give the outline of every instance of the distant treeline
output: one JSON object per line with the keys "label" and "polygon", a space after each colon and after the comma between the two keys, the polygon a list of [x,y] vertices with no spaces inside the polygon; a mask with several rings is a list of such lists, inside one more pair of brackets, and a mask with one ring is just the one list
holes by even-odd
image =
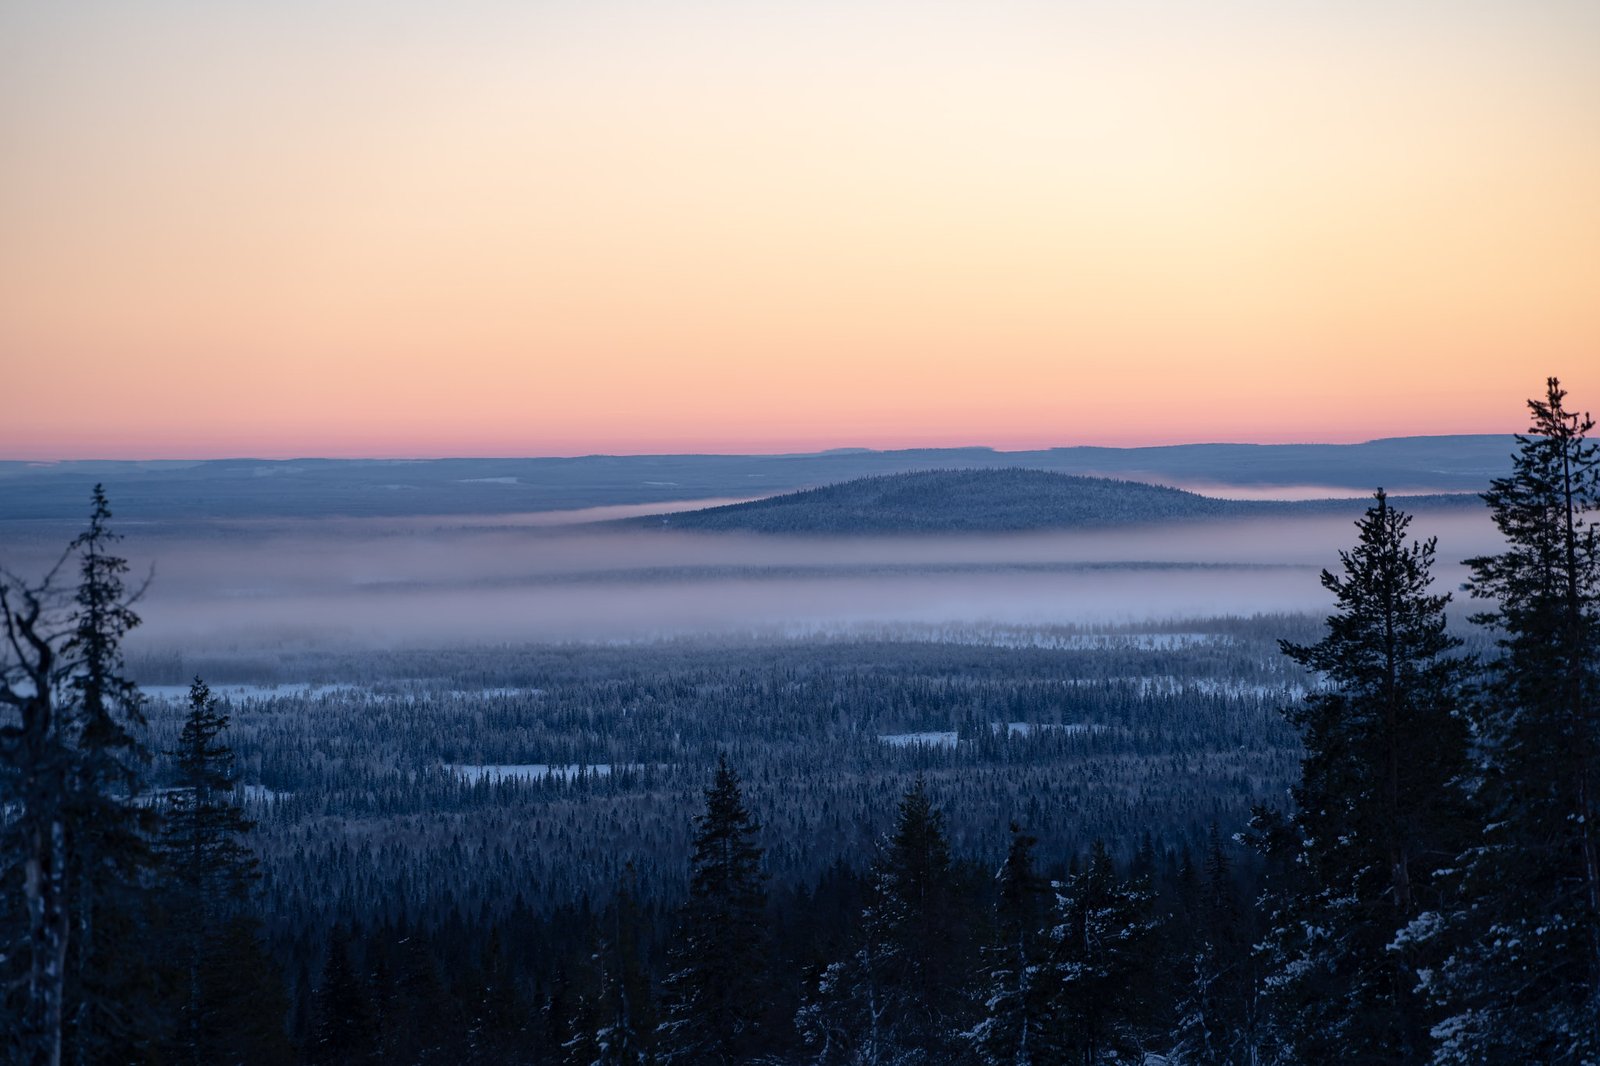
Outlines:
{"label": "distant treeline", "polygon": [[1477,492],[1506,468],[1512,441],[1507,435],[1458,435],[1383,439],[1357,444],[1202,444],[1139,448],[1075,447],[1003,452],[983,447],[891,450],[849,449],[789,455],[648,455],[414,460],[234,459],[199,461],[71,461],[56,463],[0,461],[0,520],[79,521],[83,501],[98,482],[115,484],[119,517],[147,524],[255,517],[314,518],[338,515],[393,516],[493,514],[752,497],[903,471],[1019,467],[1069,474],[1148,479],[1195,484],[1324,485],[1364,491],[1375,484],[1438,492]]}

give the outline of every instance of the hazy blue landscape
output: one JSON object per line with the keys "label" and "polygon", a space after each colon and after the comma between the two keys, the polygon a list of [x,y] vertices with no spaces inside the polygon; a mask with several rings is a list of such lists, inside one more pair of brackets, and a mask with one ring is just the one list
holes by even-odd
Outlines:
{"label": "hazy blue landscape", "polygon": [[1030,451],[961,448],[882,451],[847,449],[804,455],[643,455],[513,459],[102,461],[34,463],[0,461],[0,519],[77,520],[89,490],[100,481],[117,486],[123,521],[170,521],[179,519],[347,516],[492,515],[717,499],[746,499],[877,475],[919,470],[1017,468],[1142,481],[1222,495],[1364,495],[1380,485],[1395,493],[1477,492],[1508,466],[1511,438],[1501,435],[1396,438],[1351,445],[1277,445],[1217,444],[1140,448],[1077,447]]}

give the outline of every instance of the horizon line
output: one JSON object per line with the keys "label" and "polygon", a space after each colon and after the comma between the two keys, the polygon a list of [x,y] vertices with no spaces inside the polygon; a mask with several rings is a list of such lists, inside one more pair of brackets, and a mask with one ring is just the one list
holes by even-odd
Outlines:
{"label": "horizon line", "polygon": [[1154,451],[1194,447],[1357,447],[1389,441],[1508,437],[1517,435],[1515,431],[1388,435],[1352,441],[1301,440],[1289,441],[1205,440],[1143,445],[1077,444],[1019,448],[1005,448],[983,444],[915,445],[891,448],[840,445],[808,450],[746,451],[687,450],[683,451],[605,451],[533,454],[442,453],[430,454],[359,454],[337,455],[299,454],[274,457],[246,454],[202,455],[92,456],[45,458],[21,458],[0,456],[0,464],[42,467],[82,463],[194,463],[231,462],[281,463],[306,462],[417,462],[574,460],[616,458],[740,457],[761,458],[817,457],[835,454],[873,454],[890,455],[903,452],[980,451],[1003,455],[1082,450],[1115,451]]}

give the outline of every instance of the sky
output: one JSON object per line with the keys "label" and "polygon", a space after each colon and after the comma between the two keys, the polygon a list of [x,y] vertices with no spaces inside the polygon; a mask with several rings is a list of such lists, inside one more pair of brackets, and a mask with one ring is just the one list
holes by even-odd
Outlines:
{"label": "sky", "polygon": [[1577,405],[1600,409],[1600,8],[1589,0],[1211,0],[699,0],[124,0],[8,0],[0,15],[0,459],[521,455],[989,444],[1000,448],[1203,441],[1347,441],[1406,434],[1515,431],[1546,375],[1561,375]]}

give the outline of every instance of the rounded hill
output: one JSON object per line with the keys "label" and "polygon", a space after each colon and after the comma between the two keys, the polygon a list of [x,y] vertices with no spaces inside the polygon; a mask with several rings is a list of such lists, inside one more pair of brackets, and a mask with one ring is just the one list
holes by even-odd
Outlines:
{"label": "rounded hill", "polygon": [[639,524],[689,530],[813,534],[1007,532],[1123,525],[1239,515],[1255,509],[1245,504],[1139,482],[1068,475],[1022,468],[991,468],[923,471],[862,478],[749,502],[635,520]]}

